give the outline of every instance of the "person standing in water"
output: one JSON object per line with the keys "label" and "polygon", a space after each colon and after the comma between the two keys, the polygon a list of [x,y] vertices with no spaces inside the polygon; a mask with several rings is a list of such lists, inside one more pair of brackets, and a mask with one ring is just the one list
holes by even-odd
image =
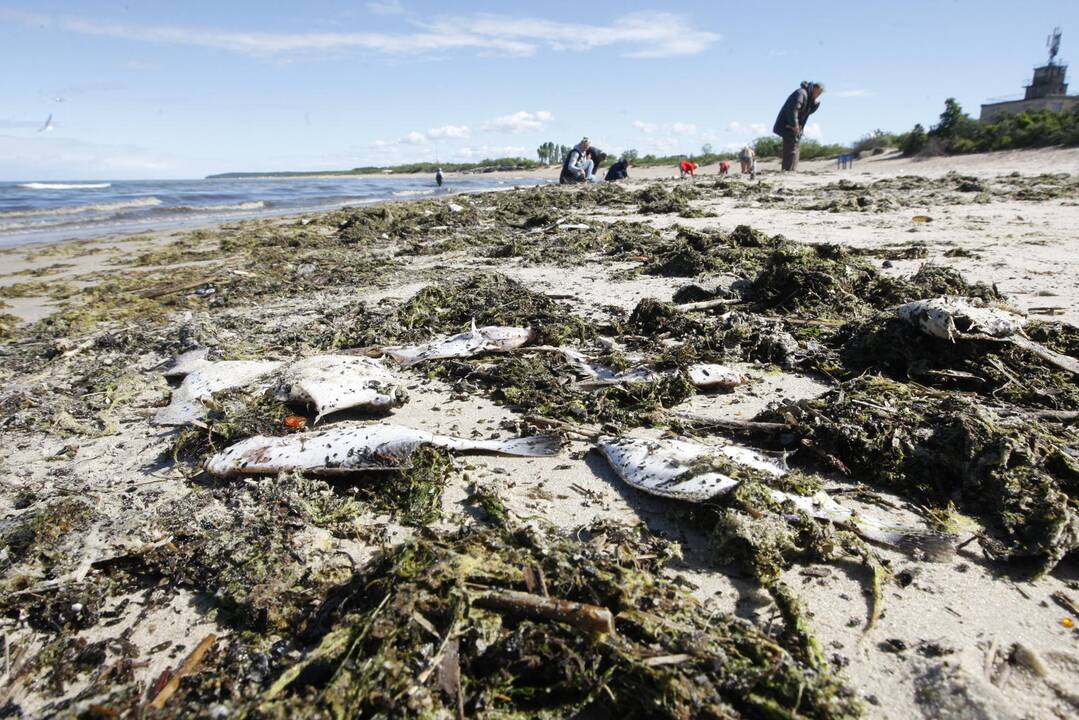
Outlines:
{"label": "person standing in water", "polygon": [[441,187],[443,184],[443,173],[441,168],[438,168],[435,175],[435,180],[438,187]]}
{"label": "person standing in water", "polygon": [[819,109],[819,97],[824,91],[824,84],[817,82],[804,81],[788,98],[777,117],[773,130],[783,141],[782,171],[796,171],[799,159],[800,143],[809,116]]}

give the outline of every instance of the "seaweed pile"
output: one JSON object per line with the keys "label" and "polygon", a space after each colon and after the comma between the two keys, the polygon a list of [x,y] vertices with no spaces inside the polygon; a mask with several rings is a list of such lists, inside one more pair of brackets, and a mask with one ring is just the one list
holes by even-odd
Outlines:
{"label": "seaweed pile", "polygon": [[[565,717],[582,711],[599,717],[730,718],[783,717],[854,718],[861,710],[805,631],[796,601],[782,588],[775,593],[781,620],[768,633],[745,621],[708,610],[662,572],[676,550],[644,529],[606,524],[582,528],[577,537],[529,530],[472,530],[453,535],[427,533],[398,548],[381,553],[360,572],[332,563],[318,568],[301,595],[295,595],[297,562],[289,560],[284,525],[258,523],[255,531],[243,532],[246,577],[234,577],[203,555],[208,537],[175,539],[176,563],[158,550],[113,561],[101,568],[110,583],[139,585],[160,576],[209,590],[219,586],[217,597],[240,604],[218,620],[237,631],[221,641],[209,635],[164,705],[153,705],[155,717],[183,717],[213,708],[223,714],[254,717],[315,716]],[[104,646],[77,648],[62,640],[52,652],[80,658],[64,668],[65,680],[90,675],[95,681],[76,697],[47,706],[49,712],[129,712],[138,709],[144,695],[131,679],[130,664],[139,651],[131,648],[114,662]],[[33,669],[25,665],[15,669],[16,677]]]}
{"label": "seaweed pile", "polygon": [[1007,415],[995,412],[974,400],[959,395],[926,393],[914,386],[870,375],[849,381],[821,397],[766,411],[755,419],[789,424],[782,437],[787,447],[802,449],[806,455],[863,482],[888,488],[919,503],[945,509],[950,502],[984,520],[990,533],[980,538],[989,555],[1002,559],[1030,557],[1036,560],[1039,573],[1051,570],[1066,554],[1079,548],[1079,437],[1073,429],[1050,426],[1029,415]]}
{"label": "seaweed pile", "polygon": [[[531,327],[538,346],[571,346],[615,371],[641,364],[664,372],[645,382],[582,388],[572,362],[551,347],[425,363],[420,372],[449,384],[456,400],[484,394],[538,424],[558,420],[614,434],[645,426],[707,431],[667,410],[697,392],[686,371],[692,363],[743,361],[822,375],[834,388],[818,399],[776,405],[744,426],[803,468],[833,472],[898,494],[943,523],[954,509],[978,517],[985,553],[1003,561],[1030,559],[1042,573],[1079,548],[1079,437],[1072,426],[1079,397],[1072,377],[1017,346],[977,339],[955,343],[928,335],[896,317],[895,305],[947,294],[1004,303],[996,288],[968,282],[953,269],[928,263],[906,278],[884,274],[869,258],[918,259],[927,253],[918,243],[865,252],[837,245],[807,245],[741,225],[729,232],[603,219],[606,206],[692,216],[692,202],[727,193],[759,203],[802,203],[800,192],[724,180],[630,191],[615,185],[545,188],[345,210],[296,221],[247,223],[185,234],[172,244],[133,253],[117,273],[10,285],[9,295],[49,293],[60,303],[58,314],[29,328],[0,329],[14,340],[3,348],[2,428],[22,438],[48,437],[70,459],[79,445],[143,419],[164,396],[158,361],[192,347],[212,347],[215,358],[260,358],[425,342],[479,325]],[[679,512],[710,536],[719,560],[733,562],[770,593],[780,620],[763,629],[705,608],[668,577],[675,546],[641,528],[591,525],[576,534],[517,528],[492,485],[476,481],[464,505],[491,527],[438,531],[461,518],[445,507],[444,488],[469,479],[446,453],[427,447],[404,470],[329,483],[298,475],[220,484],[194,474],[162,491],[124,489],[102,505],[50,489],[16,498],[15,511],[0,522],[1,615],[36,631],[30,651],[14,658],[12,674],[55,714],[147,715],[525,717],[858,717],[860,709],[816,644],[781,573],[797,561],[858,561],[872,574],[871,626],[892,568],[859,536],[773,501],[767,488],[779,485],[803,494],[820,488],[820,476],[748,477],[729,497]],[[503,259],[562,267],[600,259],[638,262],[642,274],[695,279],[670,302],[643,297],[632,312],[606,307],[590,315],[499,273],[473,269]],[[206,421],[148,447],[185,475],[209,454],[245,437],[303,432],[310,416],[261,392],[233,391],[216,394]],[[190,671],[147,687],[134,679],[148,655],[131,641],[131,628],[111,630],[137,604],[142,618],[184,593],[230,636],[206,639],[189,657]],[[930,192],[974,198],[1002,193],[1073,193],[1073,183],[1057,178],[996,180],[950,177],[936,182],[899,178],[879,187],[841,184],[827,192],[854,199],[911,185],[911,202],[943,202]],[[124,508],[124,535],[147,542],[97,559],[81,557],[86,536]],[[1079,358],[1079,330],[1059,323],[1027,322],[1026,335],[1059,353]],[[430,283],[404,301],[367,302],[356,291],[387,286],[406,273]],[[470,251],[458,266],[448,254]]]}

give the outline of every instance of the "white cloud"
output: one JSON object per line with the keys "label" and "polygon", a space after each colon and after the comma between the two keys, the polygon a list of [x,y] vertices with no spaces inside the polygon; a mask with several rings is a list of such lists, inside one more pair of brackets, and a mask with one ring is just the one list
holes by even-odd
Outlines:
{"label": "white cloud", "polygon": [[679,122],[675,122],[662,126],[655,123],[637,120],[632,123],[634,127],[644,133],[650,135],[661,131],[669,135],[692,135],[697,133],[697,127],[694,123]]}
{"label": "white cloud", "polygon": [[445,139],[454,138],[462,139],[470,137],[470,129],[466,126],[459,126],[447,125],[441,127],[429,129],[426,134],[428,139]]}
{"label": "white cloud", "polygon": [[533,130],[538,130],[553,119],[552,113],[545,111],[530,112],[526,111],[519,111],[513,114],[495,118],[483,124],[482,129],[488,131],[506,131],[515,133]]}
{"label": "white cloud", "polygon": [[405,15],[407,11],[399,0],[385,0],[381,1],[371,2],[366,3],[367,9],[372,13],[378,15],[384,16]]}
{"label": "white cloud", "polygon": [[497,146],[483,145],[483,146],[459,148],[451,152],[451,157],[458,158],[464,160],[474,160],[491,159],[503,157],[515,157],[529,155],[527,148],[523,146]]}
{"label": "white cloud", "polygon": [[844,98],[865,97],[869,97],[873,95],[870,91],[862,89],[855,89],[851,90],[845,90],[828,93],[835,97]]}
{"label": "white cloud", "polygon": [[[143,42],[202,47],[262,57],[287,54],[331,52],[352,49],[361,49],[393,55],[410,55],[451,50],[470,49],[488,53],[530,55],[541,49],[560,51],[583,51],[606,47],[619,48],[626,57],[655,58],[700,54],[721,38],[718,34],[700,30],[686,17],[666,12],[635,12],[624,15],[605,25],[567,23],[536,18],[489,14],[439,17],[429,21],[411,20],[412,30],[398,33],[374,32],[309,32],[279,33],[168,25],[142,25],[66,16],[50,17],[0,9],[0,17],[34,27],[48,25],[73,33]],[[372,4],[384,12],[398,6],[385,2]]]}
{"label": "white cloud", "polygon": [[[432,128],[424,132],[414,131],[410,132],[398,141],[398,144],[418,145],[426,143],[433,140],[452,139],[462,139],[470,137],[470,129],[466,126],[459,126],[448,125],[436,128]],[[383,147],[388,145],[382,141],[376,141],[374,147]]]}
{"label": "white cloud", "polygon": [[727,131],[739,135],[757,137],[768,134],[768,126],[763,123],[744,123],[737,121],[733,121],[728,124]]}
{"label": "white cloud", "polygon": [[804,137],[808,139],[817,141],[819,142],[823,140],[823,132],[819,123],[811,123],[804,129]]}

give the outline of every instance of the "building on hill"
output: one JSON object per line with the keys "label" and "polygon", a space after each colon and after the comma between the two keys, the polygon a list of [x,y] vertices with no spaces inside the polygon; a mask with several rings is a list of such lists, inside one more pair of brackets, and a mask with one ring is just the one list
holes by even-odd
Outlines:
{"label": "building on hill", "polygon": [[1068,95],[1066,77],[1067,65],[1056,63],[1056,56],[1059,50],[1061,32],[1058,27],[1049,38],[1050,58],[1046,65],[1035,68],[1032,82],[1026,86],[1024,97],[1020,99],[1007,99],[982,105],[979,119],[983,122],[992,122],[1006,116],[1034,110],[1046,110],[1059,111],[1079,108],[1079,95]]}

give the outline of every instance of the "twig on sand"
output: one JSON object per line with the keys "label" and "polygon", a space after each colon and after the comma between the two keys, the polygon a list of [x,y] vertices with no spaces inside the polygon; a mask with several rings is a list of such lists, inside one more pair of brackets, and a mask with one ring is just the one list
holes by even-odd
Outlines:
{"label": "twig on sand", "polygon": [[755,434],[774,434],[789,430],[789,426],[783,423],[751,421],[732,418],[715,418],[684,412],[668,412],[667,416],[688,424],[697,429],[710,428],[717,428],[732,431]]}
{"label": "twig on sand", "polygon": [[517,591],[497,591],[481,595],[473,601],[474,605],[485,609],[528,617],[551,620],[569,625],[590,633],[615,633],[614,619],[610,610],[604,607],[553,598]]}
{"label": "twig on sand", "polygon": [[722,307],[732,304],[732,301],[728,299],[717,299],[711,300],[687,303],[674,306],[679,310],[687,312],[704,310]]}
{"label": "twig on sand", "polygon": [[585,425],[576,425],[552,418],[534,414],[524,415],[525,421],[540,428],[556,429],[571,435],[576,435],[588,439],[593,440],[599,437],[603,434],[599,428]]}
{"label": "twig on sand", "polygon": [[1077,618],[1079,618],[1079,604],[1064,592],[1059,590],[1052,593],[1050,597],[1059,605]]}
{"label": "twig on sand", "polygon": [[216,634],[211,633],[204,638],[187,657],[150,702],[149,707],[156,710],[162,709],[168,701],[176,692],[182,678],[193,673],[201,663],[205,654],[217,639]]}

